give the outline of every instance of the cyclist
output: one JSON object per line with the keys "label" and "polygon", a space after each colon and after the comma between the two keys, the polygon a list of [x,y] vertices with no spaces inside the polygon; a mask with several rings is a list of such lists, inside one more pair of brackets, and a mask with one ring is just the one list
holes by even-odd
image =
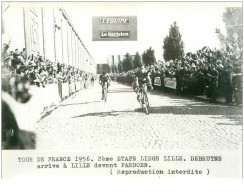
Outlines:
{"label": "cyclist", "polygon": [[[104,71],[102,75],[100,75],[99,80],[99,84],[102,85],[102,90],[106,82],[107,84],[107,90],[108,90],[111,80],[111,79],[108,74],[107,75]],[[103,89],[102,91],[102,96],[103,94]]]}
{"label": "cyclist", "polygon": [[150,70],[147,71],[144,65],[143,64],[135,74],[135,82],[134,80],[135,86],[135,91],[137,94],[137,99],[139,102],[139,88],[138,90],[139,84],[142,85],[143,85],[144,91],[147,91],[147,86],[148,84],[151,88],[152,91],[153,89],[153,87],[151,81],[150,74]]}

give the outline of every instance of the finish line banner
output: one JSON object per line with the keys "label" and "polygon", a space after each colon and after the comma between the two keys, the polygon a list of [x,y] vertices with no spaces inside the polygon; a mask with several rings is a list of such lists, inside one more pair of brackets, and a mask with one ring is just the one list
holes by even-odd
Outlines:
{"label": "finish line banner", "polygon": [[92,40],[95,41],[136,41],[137,39],[137,17],[135,16],[110,16],[112,17],[105,16],[107,17],[101,16],[94,16],[92,19],[92,27],[93,31]]}

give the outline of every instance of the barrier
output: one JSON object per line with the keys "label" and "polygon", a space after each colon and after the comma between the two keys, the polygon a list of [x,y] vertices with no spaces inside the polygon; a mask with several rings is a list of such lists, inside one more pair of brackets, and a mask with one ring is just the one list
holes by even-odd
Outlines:
{"label": "barrier", "polygon": [[84,87],[84,80],[81,80],[80,83],[81,87],[80,85],[81,88],[79,89],[83,89]]}
{"label": "barrier", "polygon": [[77,81],[79,82],[75,82],[75,90],[76,92],[80,90],[81,88],[81,81]]}
{"label": "barrier", "polygon": [[161,86],[161,78],[159,77],[154,77],[154,85],[159,86]]}
{"label": "barrier", "polygon": [[43,100],[44,100],[43,105],[44,109],[46,107],[50,107],[50,106],[58,104],[61,100],[61,98],[59,96],[59,89],[57,84],[51,84],[49,85],[48,85],[44,88],[41,90],[43,91],[41,95]]}
{"label": "barrier", "polygon": [[68,83],[62,83],[62,98],[68,97],[70,93],[69,92],[69,87]]}
{"label": "barrier", "polygon": [[71,82],[69,85],[69,95],[71,95],[75,93],[75,82]]}
{"label": "barrier", "polygon": [[[52,84],[48,85],[44,88],[35,86],[31,86],[30,91],[32,98],[26,103],[21,103],[17,102],[14,98],[7,93],[2,90],[2,100],[9,106],[13,113],[16,119],[16,121],[20,129],[29,131],[33,130],[35,123],[41,118],[41,114],[47,109],[58,104],[59,102],[68,97],[73,93],[85,87],[84,86],[85,80],[68,84],[69,83],[64,83]],[[89,81],[88,84],[89,86]]]}
{"label": "barrier", "polygon": [[176,78],[171,78],[168,77],[164,78],[164,86],[168,88],[175,89],[176,89]]}
{"label": "barrier", "polygon": [[33,86],[31,87],[30,92],[32,96],[30,100],[26,103],[20,103],[18,102],[6,92],[2,92],[3,100],[4,101],[5,101],[12,111],[17,122],[18,126],[21,130],[25,130],[30,131],[33,129],[35,122],[37,122],[41,117],[41,113],[47,108],[59,103],[62,100],[59,96],[58,85],[56,84],[51,84],[49,85],[48,85],[44,88]]}
{"label": "barrier", "polygon": [[58,83],[58,88],[59,96],[62,100],[62,83]]}
{"label": "barrier", "polygon": [[83,81],[84,88],[87,88],[88,85],[88,81],[86,80]]}

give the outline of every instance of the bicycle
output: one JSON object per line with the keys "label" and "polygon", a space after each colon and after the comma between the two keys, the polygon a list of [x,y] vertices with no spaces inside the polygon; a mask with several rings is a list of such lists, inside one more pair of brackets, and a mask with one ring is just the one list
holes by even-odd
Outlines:
{"label": "bicycle", "polygon": [[104,82],[102,85],[102,101],[103,99],[106,103],[107,99],[107,91],[108,93],[107,86],[107,82]]}
{"label": "bicycle", "polygon": [[139,99],[138,99],[142,110],[144,110],[145,114],[149,115],[149,103],[146,91],[145,90],[145,84],[139,84],[138,91],[139,89]]}

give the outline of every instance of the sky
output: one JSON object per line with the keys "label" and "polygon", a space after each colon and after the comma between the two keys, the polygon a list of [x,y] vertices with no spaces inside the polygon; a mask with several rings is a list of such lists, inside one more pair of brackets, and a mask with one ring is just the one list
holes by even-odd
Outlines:
{"label": "sky", "polygon": [[[219,41],[215,33],[215,29],[220,28],[225,33],[225,29],[222,17],[225,7],[234,7],[241,6],[241,3],[213,2],[147,2],[90,2],[74,3],[64,4],[63,6],[91,55],[92,55],[96,63],[107,63],[107,55],[123,55],[127,52],[133,55],[138,51],[141,54],[150,47],[155,51],[156,60],[163,60],[163,51],[162,47],[164,38],[168,35],[170,26],[176,20],[185,45],[185,52],[193,52],[205,46],[209,46],[211,48],[219,48],[220,46]],[[92,16],[137,16],[137,41],[92,41]]]}
{"label": "sky", "polygon": [[[176,21],[183,39],[185,46],[185,53],[190,52],[194,52],[205,46],[209,46],[211,48],[219,48],[220,44],[215,33],[215,29],[219,28],[225,33],[225,29],[222,16],[226,7],[240,7],[242,6],[241,2],[61,2],[47,3],[41,3],[41,7],[45,4],[64,8],[82,41],[97,64],[107,63],[107,57],[110,55],[125,55],[127,52],[134,56],[137,51],[141,54],[150,47],[155,51],[156,60],[163,60],[163,51],[162,47],[164,38],[168,35],[170,26],[172,24]],[[92,16],[137,16],[137,41],[92,41]]]}

